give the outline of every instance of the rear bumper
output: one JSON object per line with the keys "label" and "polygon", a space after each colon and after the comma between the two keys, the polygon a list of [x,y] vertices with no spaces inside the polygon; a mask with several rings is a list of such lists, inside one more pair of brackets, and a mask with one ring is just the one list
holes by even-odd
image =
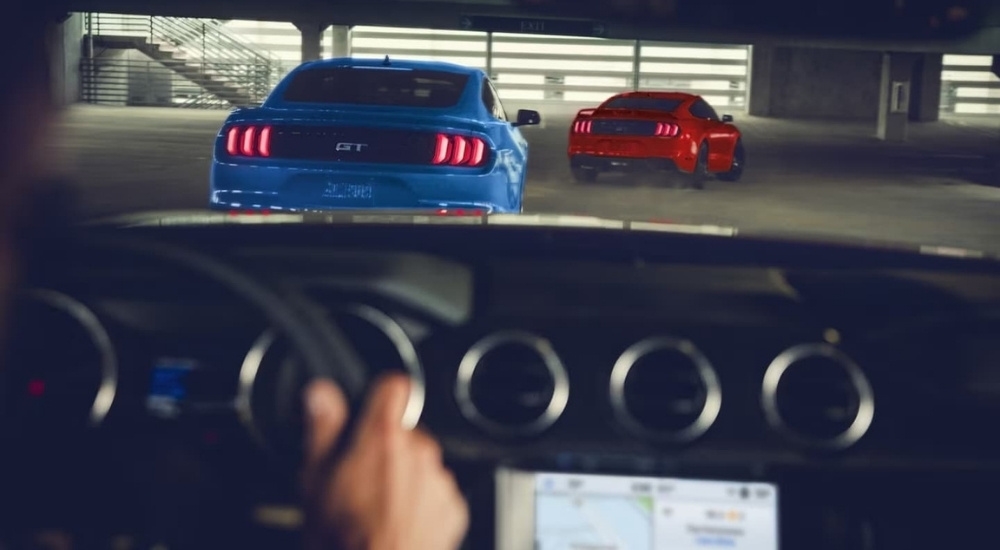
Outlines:
{"label": "rear bumper", "polygon": [[583,167],[596,169],[602,171],[645,171],[678,170],[689,173],[694,170],[697,158],[697,148],[692,145],[692,141],[684,137],[667,139],[642,137],[636,138],[611,138],[573,135],[570,140],[568,155],[572,167]]}
{"label": "rear bumper", "polygon": [[675,161],[669,158],[637,158],[605,156],[582,154],[570,156],[570,168],[579,168],[592,169],[601,172],[628,172],[643,173],[654,172],[677,171],[678,167]]}
{"label": "rear bumper", "polygon": [[473,209],[493,213],[516,213],[521,210],[522,186],[496,165],[488,172],[462,172],[456,169],[443,171],[420,167],[351,166],[347,167],[236,164],[215,160],[210,172],[209,208],[224,210],[239,209],[262,209],[295,211],[316,210],[412,209]]}

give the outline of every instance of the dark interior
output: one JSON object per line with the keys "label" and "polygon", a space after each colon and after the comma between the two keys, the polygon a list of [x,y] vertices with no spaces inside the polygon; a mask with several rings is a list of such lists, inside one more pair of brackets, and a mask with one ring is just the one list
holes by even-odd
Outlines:
{"label": "dark interior", "polygon": [[[995,363],[1000,354],[1000,270],[990,262],[936,255],[677,233],[670,231],[506,227],[484,222],[457,232],[444,219],[429,225],[239,224],[132,228],[123,233],[216,258],[289,302],[327,311],[370,371],[411,369],[426,381],[422,423],[438,436],[472,506],[473,528],[467,548],[490,548],[495,538],[495,468],[761,482],[777,484],[781,548],[959,547],[990,535],[988,496],[999,488],[998,448],[988,430],[999,417]],[[113,231],[97,228],[52,245],[26,273],[25,288],[47,289],[19,300],[5,413],[17,419],[3,454],[14,463],[3,472],[6,539],[20,541],[39,529],[64,528],[97,549],[123,533],[144,542],[166,541],[173,547],[271,547],[296,537],[296,523],[275,511],[295,508],[294,461],[298,448],[296,392],[305,379],[294,344],[281,336],[261,339],[272,327],[260,310],[229,289],[168,259],[119,245],[94,245]],[[114,403],[98,423],[93,417],[95,397],[110,379]],[[628,349],[634,360],[616,395],[614,386]],[[102,344],[115,355],[113,377],[102,371]],[[252,348],[258,352],[256,378],[243,380]],[[769,387],[782,356],[785,374]],[[253,395],[251,409],[241,408],[240,395]],[[562,395],[565,407],[550,407]]]}

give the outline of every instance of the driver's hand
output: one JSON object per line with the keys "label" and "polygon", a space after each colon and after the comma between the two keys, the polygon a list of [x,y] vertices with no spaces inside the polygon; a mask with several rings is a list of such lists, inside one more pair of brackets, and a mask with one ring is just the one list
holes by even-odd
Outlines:
{"label": "driver's hand", "polygon": [[306,458],[304,481],[307,500],[307,546],[312,549],[365,550],[457,550],[468,528],[468,507],[451,473],[443,464],[440,446],[422,430],[406,430],[401,425],[409,394],[409,380],[401,374],[382,378],[374,387],[344,456],[332,465],[328,460],[346,424],[348,409],[345,397],[335,384],[325,381],[314,382],[306,390],[307,429]]}

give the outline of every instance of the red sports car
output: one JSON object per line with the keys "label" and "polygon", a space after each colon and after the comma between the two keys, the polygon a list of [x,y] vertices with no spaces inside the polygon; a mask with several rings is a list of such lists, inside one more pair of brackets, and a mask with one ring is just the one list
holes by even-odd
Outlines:
{"label": "red sports car", "polygon": [[745,164],[745,153],[739,129],[733,125],[731,115],[720,116],[701,96],[675,92],[629,92],[613,96],[595,109],[580,110],[573,122],[569,138],[568,155],[573,176],[578,181],[593,182],[602,171],[681,171],[691,186],[700,189],[711,173],[726,181],[739,181]]}

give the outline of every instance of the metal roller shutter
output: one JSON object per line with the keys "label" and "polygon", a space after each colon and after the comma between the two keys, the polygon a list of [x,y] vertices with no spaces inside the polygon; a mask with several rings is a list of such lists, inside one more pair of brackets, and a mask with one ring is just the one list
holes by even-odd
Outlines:
{"label": "metal roller shutter", "polygon": [[486,69],[491,73],[503,100],[535,102],[540,101],[579,104],[595,104],[618,92],[639,88],[653,90],[685,90],[704,95],[709,101],[718,106],[745,107],[747,93],[748,47],[743,45],[712,45],[633,41],[539,35],[450,31],[376,27],[354,27],[352,34],[352,53],[357,56],[374,57],[390,56],[447,61]]}
{"label": "metal roller shutter", "polygon": [[963,114],[1000,115],[1000,79],[991,72],[992,57],[988,55],[943,55],[943,61],[940,113]]}

